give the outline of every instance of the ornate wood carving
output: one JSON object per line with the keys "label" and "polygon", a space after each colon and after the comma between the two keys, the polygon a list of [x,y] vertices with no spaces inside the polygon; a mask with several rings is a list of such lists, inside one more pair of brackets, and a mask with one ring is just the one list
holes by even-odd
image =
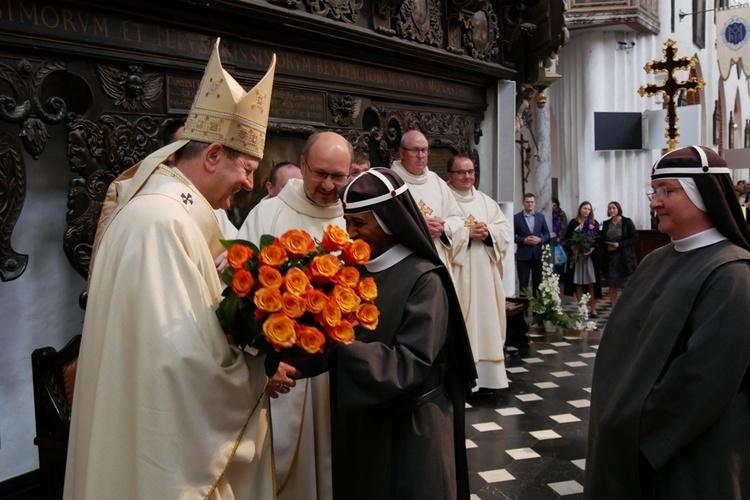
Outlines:
{"label": "ornate wood carving", "polygon": [[25,271],[28,260],[28,256],[14,251],[11,246],[11,237],[25,200],[26,188],[26,172],[21,153],[17,149],[17,143],[9,134],[2,134],[0,138],[0,280],[9,281],[17,278]]}
{"label": "ornate wood carving", "polygon": [[115,100],[115,105],[129,111],[138,111],[152,108],[149,103],[157,99],[162,93],[164,77],[163,73],[144,73],[141,66],[131,65],[124,71],[114,66],[96,65],[103,90],[110,97]]}
{"label": "ornate wood carving", "polygon": [[332,95],[329,95],[329,106],[332,112],[333,121],[343,127],[348,127],[354,125],[360,114],[362,99],[357,97],[353,97],[348,94],[341,97],[336,97]]}
{"label": "ornate wood carving", "polygon": [[499,36],[498,19],[489,3],[486,8],[475,13],[471,17],[463,37],[464,42],[469,51],[472,58],[490,62],[498,52],[498,45],[497,40]]}
{"label": "ornate wood carving", "polygon": [[[379,125],[371,128],[366,134],[370,144],[376,146],[377,153],[384,161],[388,163],[397,158],[397,150],[402,134],[408,130],[417,129],[421,131],[430,139],[431,147],[445,147],[457,153],[471,154],[471,141],[477,142],[481,132],[478,125],[478,118],[470,115],[386,108],[373,105],[370,109],[378,116]],[[374,154],[370,148],[371,160]]]}
{"label": "ornate wood carving", "polygon": [[270,3],[284,7],[285,7],[291,10],[293,9],[297,9],[301,7],[301,0],[269,0]]}
{"label": "ornate wood carving", "polygon": [[159,147],[162,124],[159,119],[152,117],[142,117],[131,123],[126,118],[116,115],[103,115],[97,123],[71,113],[68,122],[68,156],[71,169],[77,175],[71,180],[68,192],[68,211],[65,217],[69,227],[65,232],[63,245],[66,256],[75,270],[84,277],[87,277],[92,245],[101,208],[108,186],[121,172],[134,165]]}
{"label": "ornate wood carving", "polygon": [[330,18],[352,24],[357,22],[363,4],[363,0],[305,0],[312,13],[321,16]]}
{"label": "ornate wood carving", "polygon": [[13,90],[14,96],[6,95],[0,95],[0,120],[8,122],[21,124],[20,136],[25,150],[37,160],[44,150],[49,135],[44,124],[59,124],[66,116],[66,105],[62,98],[51,96],[43,104],[40,93],[44,79],[53,72],[67,69],[64,62],[56,61],[48,61],[41,64],[35,69],[28,60],[23,59],[18,62],[16,68],[0,63],[0,78],[8,82]]}
{"label": "ornate wood carving", "polygon": [[396,26],[396,33],[403,38],[420,42],[435,46],[441,46],[443,42],[443,30],[441,25],[443,17],[441,6],[439,0],[404,0],[398,15]]}
{"label": "ornate wood carving", "polygon": [[402,5],[405,0],[373,0],[372,17],[373,27],[376,32],[387,35],[392,36],[396,34],[396,32],[391,25],[392,19],[398,18],[398,13],[401,9]]}

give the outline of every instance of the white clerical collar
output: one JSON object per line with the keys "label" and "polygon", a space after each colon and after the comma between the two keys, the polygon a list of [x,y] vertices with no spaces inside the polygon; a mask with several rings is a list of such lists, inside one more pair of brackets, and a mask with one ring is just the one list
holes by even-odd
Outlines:
{"label": "white clerical collar", "polygon": [[686,252],[709,246],[721,241],[728,239],[715,228],[712,228],[678,240],[672,240],[674,247],[677,252]]}
{"label": "white clerical collar", "polygon": [[404,182],[411,185],[415,184],[420,185],[427,183],[429,178],[428,176],[429,168],[426,166],[420,175],[415,175],[408,171],[402,164],[401,160],[397,160],[393,162],[391,169],[397,172]]}
{"label": "white clerical collar", "polygon": [[401,244],[397,244],[386,251],[382,254],[366,263],[365,266],[368,271],[374,273],[383,271],[395,265],[413,253],[414,252]]}
{"label": "white clerical collar", "polygon": [[454,195],[458,201],[463,202],[472,201],[475,196],[475,191],[473,186],[468,190],[460,190],[454,186],[450,183],[448,183],[449,188],[454,192]]}

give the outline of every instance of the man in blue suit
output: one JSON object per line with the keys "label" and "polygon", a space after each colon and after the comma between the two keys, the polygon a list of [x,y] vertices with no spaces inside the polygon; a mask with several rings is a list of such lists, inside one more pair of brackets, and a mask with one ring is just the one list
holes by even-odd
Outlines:
{"label": "man in blue suit", "polygon": [[514,215],[514,238],[517,245],[516,257],[519,285],[521,290],[528,288],[530,274],[533,284],[532,292],[536,293],[542,279],[542,245],[549,243],[550,235],[545,218],[542,214],[534,211],[536,202],[535,195],[527,192],[524,196],[524,210]]}

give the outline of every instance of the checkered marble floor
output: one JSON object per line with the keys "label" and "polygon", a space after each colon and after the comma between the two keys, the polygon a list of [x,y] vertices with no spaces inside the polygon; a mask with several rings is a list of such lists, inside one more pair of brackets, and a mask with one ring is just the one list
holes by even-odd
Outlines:
{"label": "checkered marble floor", "polygon": [[[538,333],[532,328],[529,333],[530,346],[518,348],[510,347],[506,365],[510,386],[506,389],[481,393],[471,399],[466,408],[466,435],[472,500],[508,499],[533,500],[582,499],[591,380],[596,352],[610,309],[609,299],[605,297],[598,305],[598,331],[582,333],[580,337],[567,337],[560,332],[553,334]],[[567,297],[564,310],[572,311],[576,304]]]}

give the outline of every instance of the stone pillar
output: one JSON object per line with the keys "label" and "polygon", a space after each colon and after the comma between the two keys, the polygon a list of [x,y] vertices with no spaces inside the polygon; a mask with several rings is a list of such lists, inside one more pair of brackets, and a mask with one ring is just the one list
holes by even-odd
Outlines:
{"label": "stone pillar", "polygon": [[534,135],[536,139],[537,154],[534,164],[534,183],[536,187],[536,210],[544,214],[547,220],[548,227],[552,230],[551,207],[552,184],[551,179],[551,139],[550,128],[551,124],[550,107],[546,105],[547,96],[544,91],[547,86],[537,87],[536,103],[537,107],[534,122]]}

